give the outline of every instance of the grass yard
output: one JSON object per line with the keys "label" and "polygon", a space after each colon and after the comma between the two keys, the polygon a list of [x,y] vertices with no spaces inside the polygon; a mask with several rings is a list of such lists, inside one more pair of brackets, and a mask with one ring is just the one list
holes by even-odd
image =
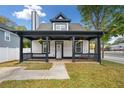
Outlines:
{"label": "grass yard", "polygon": [[27,62],[18,63],[17,61],[14,61],[10,62],[0,63],[0,67],[15,67],[19,66],[26,67],[26,70],[47,70],[51,68],[52,67],[52,63],[28,63],[30,62],[26,63]]}
{"label": "grass yard", "polygon": [[70,78],[69,80],[21,80],[15,81],[17,80],[9,81],[5,81],[0,84],[0,87],[6,87],[11,88],[9,87],[25,88],[23,87],[31,88],[31,87],[33,88],[38,87],[36,88],[42,87],[49,88],[54,87],[61,88],[77,88],[81,87],[80,88],[84,87],[89,88],[95,87],[96,88],[114,88],[124,88],[124,66],[123,64],[119,64],[107,61],[103,61],[102,64],[103,65],[96,64],[92,64],[70,63],[66,63],[66,67],[68,71]]}

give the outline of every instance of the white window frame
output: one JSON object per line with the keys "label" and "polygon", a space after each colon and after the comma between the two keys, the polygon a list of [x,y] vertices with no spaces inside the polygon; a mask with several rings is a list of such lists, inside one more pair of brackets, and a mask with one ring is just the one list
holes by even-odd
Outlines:
{"label": "white window frame", "polygon": [[67,25],[56,25],[56,30],[60,30],[61,32],[62,28],[65,28],[67,31],[66,26]]}
{"label": "white window frame", "polygon": [[55,30],[55,23],[53,23],[53,30]]}
{"label": "white window frame", "polygon": [[[83,51],[83,42],[75,41],[75,53],[82,53]],[[77,46],[77,42],[78,43],[82,44],[79,46]],[[80,51],[77,51],[77,48],[80,48]]]}
{"label": "white window frame", "polygon": [[[10,41],[10,32],[5,32],[4,39],[5,37],[5,41]],[[8,36],[8,40],[7,38]]]}
{"label": "white window frame", "polygon": [[69,23],[66,23],[67,29],[68,31],[69,29]]}

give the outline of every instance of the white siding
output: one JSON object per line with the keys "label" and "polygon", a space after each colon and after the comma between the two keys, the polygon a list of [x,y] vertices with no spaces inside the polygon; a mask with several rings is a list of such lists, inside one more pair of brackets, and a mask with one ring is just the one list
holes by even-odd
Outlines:
{"label": "white siding", "polygon": [[19,59],[19,48],[12,48],[4,47],[0,47],[0,63],[8,61],[17,60]]}
{"label": "white siding", "polygon": [[[35,53],[42,53],[42,44],[40,44],[37,40],[33,40],[32,43],[32,52]],[[55,41],[50,41],[50,52],[49,57],[54,57],[55,55]],[[27,49],[26,51],[28,51]]]}
{"label": "white siding", "polygon": [[67,57],[72,57],[72,41],[64,41],[64,50],[63,48],[64,52],[64,55],[62,56]]}
{"label": "white siding", "polygon": [[83,53],[88,53],[88,41],[87,40],[83,40]]}
{"label": "white siding", "polygon": [[31,48],[23,48],[23,53],[31,53]]}
{"label": "white siding", "polygon": [[55,41],[50,41],[50,52],[49,56],[52,57],[56,56],[55,55]]}
{"label": "white siding", "polygon": [[[64,46],[63,49],[63,56],[66,57],[72,57],[72,41],[66,40],[65,39],[63,46]],[[40,44],[36,41],[34,40],[32,43],[32,47],[33,53],[41,53],[42,49],[41,44]],[[55,57],[55,41],[50,41],[50,52],[49,57]],[[88,53],[88,41],[87,40],[83,40],[83,53]]]}
{"label": "white siding", "polygon": [[32,53],[41,53],[42,52],[42,48],[40,43],[36,40],[33,40],[32,43]]}

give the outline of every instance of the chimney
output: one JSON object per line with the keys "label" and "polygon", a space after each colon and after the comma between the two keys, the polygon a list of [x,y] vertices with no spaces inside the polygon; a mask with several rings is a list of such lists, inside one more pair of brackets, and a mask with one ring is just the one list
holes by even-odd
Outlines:
{"label": "chimney", "polygon": [[30,29],[34,30],[37,30],[39,26],[39,17],[36,11],[34,9],[31,13],[31,19],[32,23],[31,21],[32,28]]}

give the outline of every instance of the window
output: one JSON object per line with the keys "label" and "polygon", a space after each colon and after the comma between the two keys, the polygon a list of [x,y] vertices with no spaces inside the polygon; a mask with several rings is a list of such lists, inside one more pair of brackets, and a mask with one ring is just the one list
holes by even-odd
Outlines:
{"label": "window", "polygon": [[83,42],[76,41],[75,44],[75,53],[82,53],[83,51]]}
{"label": "window", "polygon": [[[43,42],[42,45],[42,53],[46,53],[47,51],[47,42]],[[48,53],[50,53],[50,42],[48,42]]]}
{"label": "window", "polygon": [[5,32],[5,41],[10,41],[10,33],[9,32]]}
{"label": "window", "polygon": [[56,30],[67,30],[65,25],[56,25]]}

